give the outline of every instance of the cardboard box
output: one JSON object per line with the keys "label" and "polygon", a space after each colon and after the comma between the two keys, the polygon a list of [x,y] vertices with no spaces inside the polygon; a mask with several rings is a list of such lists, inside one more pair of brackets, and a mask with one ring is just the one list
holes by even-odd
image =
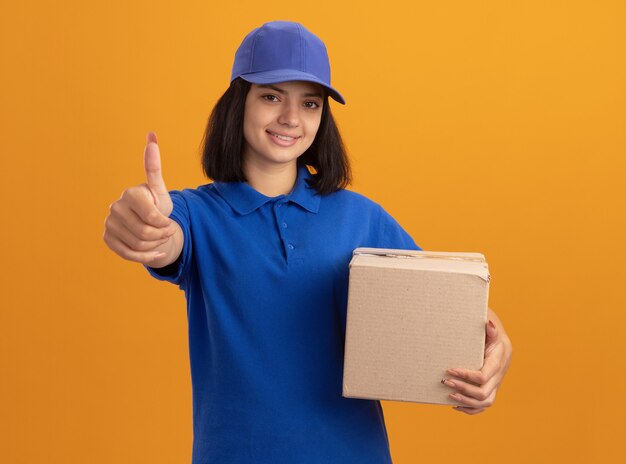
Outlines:
{"label": "cardboard box", "polygon": [[367,248],[357,248],[353,253],[350,266],[343,386],[343,397],[404,401],[456,405],[460,404],[446,397],[454,390],[441,384],[441,379],[448,376],[445,369],[457,367],[480,369],[483,363],[490,274],[483,255],[478,253],[457,253]]}

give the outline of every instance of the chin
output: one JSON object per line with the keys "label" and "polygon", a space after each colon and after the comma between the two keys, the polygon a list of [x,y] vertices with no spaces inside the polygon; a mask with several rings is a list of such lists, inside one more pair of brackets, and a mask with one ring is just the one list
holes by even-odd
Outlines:
{"label": "chin", "polygon": [[299,150],[286,152],[287,151],[277,151],[273,150],[268,153],[267,159],[268,159],[274,162],[281,163],[287,163],[294,162],[304,153]]}

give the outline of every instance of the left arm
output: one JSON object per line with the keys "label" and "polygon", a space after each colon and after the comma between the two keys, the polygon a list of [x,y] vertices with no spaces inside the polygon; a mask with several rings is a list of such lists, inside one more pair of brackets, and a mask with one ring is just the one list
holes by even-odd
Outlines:
{"label": "left arm", "polygon": [[472,370],[461,368],[457,368],[446,370],[451,378],[442,379],[442,383],[456,390],[450,394],[450,398],[461,403],[453,409],[469,414],[477,414],[492,406],[495,400],[497,390],[510,364],[512,353],[512,345],[500,320],[494,311],[489,307],[488,312],[488,321],[486,325],[486,337],[483,367],[479,370]]}

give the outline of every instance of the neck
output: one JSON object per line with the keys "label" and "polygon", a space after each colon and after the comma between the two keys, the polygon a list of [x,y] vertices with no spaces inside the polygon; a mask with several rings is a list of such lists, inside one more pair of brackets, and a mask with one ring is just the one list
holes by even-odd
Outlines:
{"label": "neck", "polygon": [[297,176],[297,164],[295,159],[293,163],[273,165],[259,165],[248,162],[244,162],[243,171],[247,180],[247,184],[264,195],[270,197],[275,197],[282,194],[286,195],[290,193],[294,186]]}

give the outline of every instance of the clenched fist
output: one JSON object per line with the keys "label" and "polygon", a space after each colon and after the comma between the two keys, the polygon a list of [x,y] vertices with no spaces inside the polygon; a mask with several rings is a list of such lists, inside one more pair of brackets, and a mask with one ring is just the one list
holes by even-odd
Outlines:
{"label": "clenched fist", "polygon": [[165,266],[175,261],[181,253],[183,242],[183,232],[179,225],[168,217],[173,209],[173,204],[162,177],[159,147],[157,143],[156,134],[149,132],[147,136],[147,142],[144,152],[144,162],[147,182],[143,184],[126,189],[118,200],[110,205],[110,212],[105,221],[104,241],[112,250],[123,258],[157,268]]}

